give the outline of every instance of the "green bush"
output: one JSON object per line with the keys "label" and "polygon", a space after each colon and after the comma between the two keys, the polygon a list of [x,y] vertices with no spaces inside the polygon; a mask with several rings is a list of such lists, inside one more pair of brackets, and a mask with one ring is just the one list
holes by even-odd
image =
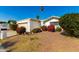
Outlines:
{"label": "green bush", "polygon": [[58,28],[57,26],[56,31],[60,32],[62,30],[59,26]]}
{"label": "green bush", "polygon": [[14,20],[10,20],[8,21],[9,27],[10,29],[15,31],[17,29],[18,25],[16,21]]}
{"label": "green bush", "polygon": [[16,24],[11,24],[9,25],[10,29],[15,31],[17,29],[18,25]]}
{"label": "green bush", "polygon": [[65,15],[61,17],[59,22],[60,26],[64,29],[64,31],[71,35],[78,36],[79,36],[79,14],[65,14]]}

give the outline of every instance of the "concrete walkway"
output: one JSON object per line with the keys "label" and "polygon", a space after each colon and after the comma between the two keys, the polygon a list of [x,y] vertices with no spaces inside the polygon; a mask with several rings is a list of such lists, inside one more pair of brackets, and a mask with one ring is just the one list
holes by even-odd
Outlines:
{"label": "concrete walkway", "polygon": [[5,49],[1,49],[0,47],[0,52],[6,52],[6,50]]}
{"label": "concrete walkway", "polygon": [[13,36],[17,34],[16,31],[14,31],[8,30],[7,33],[7,37],[9,37]]}

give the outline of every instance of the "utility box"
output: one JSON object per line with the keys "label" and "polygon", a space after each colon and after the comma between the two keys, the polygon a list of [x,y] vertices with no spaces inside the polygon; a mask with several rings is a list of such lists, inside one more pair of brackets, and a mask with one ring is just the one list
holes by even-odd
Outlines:
{"label": "utility box", "polygon": [[7,24],[4,22],[0,22],[0,39],[3,39],[7,37]]}

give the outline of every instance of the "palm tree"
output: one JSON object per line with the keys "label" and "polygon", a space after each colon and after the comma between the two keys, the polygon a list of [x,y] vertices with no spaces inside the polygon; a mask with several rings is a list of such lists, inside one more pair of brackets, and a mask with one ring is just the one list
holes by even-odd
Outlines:
{"label": "palm tree", "polygon": [[43,12],[44,10],[44,6],[40,6],[40,11]]}
{"label": "palm tree", "polygon": [[[42,6],[40,6],[40,11],[43,12],[44,11],[44,7]],[[40,15],[36,15],[36,19],[40,19]]]}
{"label": "palm tree", "polygon": [[37,14],[36,19],[39,19],[41,17],[38,15]]}

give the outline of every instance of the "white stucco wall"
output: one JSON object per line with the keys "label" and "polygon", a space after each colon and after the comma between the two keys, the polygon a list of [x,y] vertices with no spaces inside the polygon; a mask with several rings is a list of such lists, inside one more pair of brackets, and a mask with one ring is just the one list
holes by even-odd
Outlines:
{"label": "white stucco wall", "polygon": [[17,22],[18,26],[21,27],[22,26],[26,28],[26,32],[31,32],[31,30],[35,29],[33,28],[37,28],[42,24],[37,21],[33,21],[29,19],[31,18],[27,19],[20,21]]}
{"label": "white stucco wall", "polygon": [[43,25],[49,26],[50,24],[50,22],[58,22],[58,19],[53,19],[48,21]]}
{"label": "white stucco wall", "polygon": [[22,26],[26,28],[26,32],[30,32],[30,17],[29,19],[25,19],[17,22],[18,26],[21,27]]}
{"label": "white stucco wall", "polygon": [[41,20],[41,26],[44,26],[44,20]]}
{"label": "white stucco wall", "polygon": [[29,31],[28,28],[28,24],[26,23],[22,24],[24,23],[20,24],[18,24],[18,27],[25,27],[27,32]]}
{"label": "white stucco wall", "polygon": [[41,25],[42,24],[36,21],[31,21],[30,24],[30,30],[33,30],[35,28],[39,28]]}

